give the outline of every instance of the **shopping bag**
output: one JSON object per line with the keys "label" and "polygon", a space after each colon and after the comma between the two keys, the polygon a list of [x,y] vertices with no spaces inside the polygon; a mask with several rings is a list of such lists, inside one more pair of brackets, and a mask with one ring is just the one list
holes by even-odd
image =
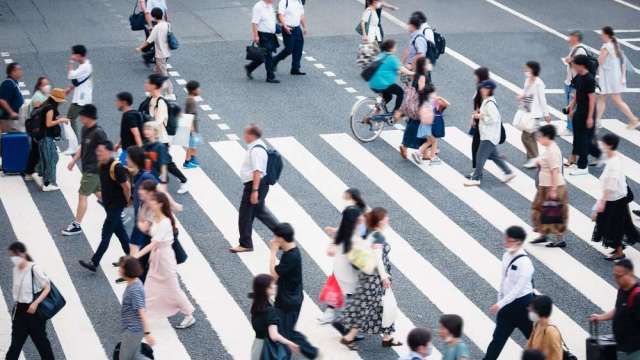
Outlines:
{"label": "shopping bag", "polygon": [[320,293],[319,299],[320,303],[324,303],[337,309],[342,307],[344,304],[344,296],[337,280],[334,274],[330,275]]}
{"label": "shopping bag", "polygon": [[531,113],[519,108],[514,116],[513,122],[513,126],[522,131],[531,133],[535,132],[537,128],[536,125],[536,119],[531,116]]}
{"label": "shopping bag", "polygon": [[370,275],[374,273],[376,266],[376,262],[375,254],[371,245],[368,241],[363,239],[363,240],[354,241],[351,250],[347,254],[347,258],[351,263],[355,267],[359,270],[366,274]]}
{"label": "shopping bag", "polygon": [[391,288],[386,289],[382,299],[383,310],[382,319],[382,327],[390,327],[395,321],[398,308],[397,304],[396,299]]}
{"label": "shopping bag", "polygon": [[178,146],[188,147],[192,126],[194,119],[194,114],[181,114],[178,120],[176,133],[173,137],[172,144]]}

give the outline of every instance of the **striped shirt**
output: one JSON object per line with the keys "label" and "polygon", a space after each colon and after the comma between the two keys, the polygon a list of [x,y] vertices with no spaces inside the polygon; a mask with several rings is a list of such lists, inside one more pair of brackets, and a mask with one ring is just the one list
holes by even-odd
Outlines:
{"label": "striped shirt", "polygon": [[136,333],[140,333],[144,331],[142,322],[138,311],[145,308],[145,296],[142,282],[138,279],[137,279],[128,285],[124,292],[122,300],[121,319],[122,331],[127,330]]}

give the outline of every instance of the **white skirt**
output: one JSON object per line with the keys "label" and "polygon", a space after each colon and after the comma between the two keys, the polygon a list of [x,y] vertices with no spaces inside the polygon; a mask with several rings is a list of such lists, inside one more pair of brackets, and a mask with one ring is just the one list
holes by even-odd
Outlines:
{"label": "white skirt", "polygon": [[618,94],[623,93],[626,89],[626,85],[621,81],[623,80],[621,71],[619,67],[610,67],[606,68],[602,65],[598,70],[598,84],[600,88],[600,94]]}

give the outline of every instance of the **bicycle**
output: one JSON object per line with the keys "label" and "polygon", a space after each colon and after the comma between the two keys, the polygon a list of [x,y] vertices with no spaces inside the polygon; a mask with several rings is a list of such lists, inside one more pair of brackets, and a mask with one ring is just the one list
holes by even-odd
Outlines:
{"label": "bicycle", "polygon": [[394,126],[396,123],[392,112],[388,111],[386,104],[381,96],[371,96],[357,101],[352,108],[350,116],[350,124],[353,135],[362,142],[371,142],[378,138],[381,134],[385,126]]}

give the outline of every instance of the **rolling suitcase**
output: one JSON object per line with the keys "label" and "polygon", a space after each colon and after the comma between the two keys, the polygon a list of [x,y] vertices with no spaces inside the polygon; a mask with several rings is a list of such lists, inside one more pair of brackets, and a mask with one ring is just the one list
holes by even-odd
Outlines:
{"label": "rolling suitcase", "polygon": [[586,360],[617,360],[617,355],[616,351],[617,345],[613,335],[599,335],[598,322],[590,322],[590,337],[586,341]]}
{"label": "rolling suitcase", "polygon": [[[147,344],[143,342],[140,347],[140,356],[137,356],[136,359],[155,359],[153,349]],[[120,356],[120,350],[121,344],[120,342],[116,344],[113,354],[113,360],[118,360]]]}
{"label": "rolling suitcase", "polygon": [[30,146],[29,136],[23,132],[10,132],[8,133],[4,133],[0,139],[1,145],[2,168],[3,174],[19,174],[25,171],[27,165]]}

